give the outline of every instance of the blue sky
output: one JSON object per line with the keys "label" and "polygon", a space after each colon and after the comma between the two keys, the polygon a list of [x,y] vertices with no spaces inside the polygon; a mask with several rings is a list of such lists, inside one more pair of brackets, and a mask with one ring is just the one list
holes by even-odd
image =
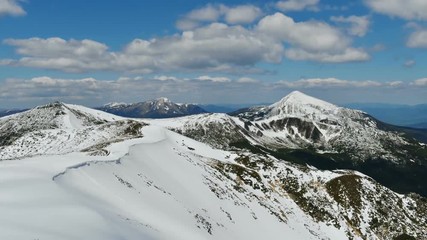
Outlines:
{"label": "blue sky", "polygon": [[217,103],[243,103],[274,102],[293,90],[299,90],[338,104],[365,102],[416,104],[427,103],[427,10],[427,2],[423,0],[371,0],[349,1],[327,0],[225,1],[164,1],[114,0],[108,1],[88,0],[46,0],[40,1],[0,0],[0,108],[31,106],[57,100],[93,106],[113,101],[134,102],[165,96],[180,102]]}

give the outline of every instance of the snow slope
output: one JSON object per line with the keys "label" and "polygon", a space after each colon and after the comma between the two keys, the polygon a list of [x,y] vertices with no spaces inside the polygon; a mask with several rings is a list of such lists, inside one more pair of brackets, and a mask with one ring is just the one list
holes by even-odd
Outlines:
{"label": "snow slope", "polygon": [[[249,199],[243,194],[228,190],[229,196],[217,197],[210,187],[220,188],[227,192],[227,182],[222,179],[215,177],[215,170],[211,165],[214,161],[231,162],[235,156],[227,152],[212,149],[205,145],[160,128],[148,127],[144,129],[149,132],[145,136],[157,136],[154,141],[145,139],[143,144],[133,147],[128,155],[117,162],[102,162],[68,170],[64,174],[54,178],[56,182],[73,192],[78,192],[82,198],[94,199],[88,205],[96,208],[100,212],[107,212],[112,211],[116,221],[126,220],[129,224],[139,226],[140,232],[149,232],[158,239],[248,239],[273,238],[282,235],[297,239],[320,239],[307,231],[306,224],[324,238],[328,235],[338,236],[342,237],[346,235],[335,228],[317,225],[310,219],[289,200],[284,200],[283,204],[288,205],[293,214],[288,220],[288,224],[283,224],[263,206]],[[100,186],[109,186],[101,189]]]}

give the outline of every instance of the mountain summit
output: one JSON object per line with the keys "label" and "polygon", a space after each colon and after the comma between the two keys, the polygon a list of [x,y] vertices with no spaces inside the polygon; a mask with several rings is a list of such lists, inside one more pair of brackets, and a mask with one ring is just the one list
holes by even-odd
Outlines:
{"label": "mountain summit", "polygon": [[332,104],[327,102],[310,96],[298,91],[294,91],[289,94],[283,98],[279,101],[269,106],[270,110],[270,116],[278,115],[297,116],[306,116],[311,115],[319,117],[322,117],[322,115],[327,115],[332,114],[337,111],[338,107]]}
{"label": "mountain summit", "polygon": [[121,103],[110,103],[98,108],[97,109],[113,114],[124,117],[141,118],[165,118],[178,117],[197,114],[206,113],[206,111],[198,106],[193,104],[186,104],[174,103],[167,98],[163,97],[160,98],[143,102],[129,104]]}
{"label": "mountain summit", "polygon": [[63,154],[78,151],[83,151],[95,155],[103,155],[107,153],[102,146],[107,145],[113,142],[139,137],[138,129],[142,127],[141,123],[123,118],[110,114],[81,106],[57,102],[36,107],[27,111],[9,116],[0,118],[0,160],[10,160],[38,155],[49,154]]}

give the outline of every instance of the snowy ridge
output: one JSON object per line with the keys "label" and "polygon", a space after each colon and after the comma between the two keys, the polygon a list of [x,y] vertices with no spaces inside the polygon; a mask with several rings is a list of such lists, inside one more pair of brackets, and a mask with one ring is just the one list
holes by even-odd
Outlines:
{"label": "snowy ridge", "polygon": [[103,107],[108,108],[119,108],[129,105],[129,104],[122,102],[112,102],[108,103],[104,105],[103,106]]}
{"label": "snowy ridge", "polygon": [[139,136],[138,130],[142,125],[141,123],[129,120],[103,112],[80,106],[60,103],[53,103],[47,105],[35,108],[25,112],[0,119],[0,160],[7,160],[43,154],[62,154],[77,151],[86,151],[91,154],[109,154],[102,147],[111,142]]}
{"label": "snowy ridge", "polygon": [[196,105],[190,104],[174,103],[167,98],[163,97],[160,98],[143,102],[128,104],[111,103],[97,109],[117,115],[126,117],[139,118],[167,118],[183,116],[203,113],[207,112]]}
{"label": "snowy ridge", "polygon": [[145,119],[143,120],[153,125],[164,127],[175,131],[186,136],[189,136],[217,148],[226,148],[230,143],[240,141],[245,139],[241,130],[240,122],[236,119],[231,117],[226,114],[212,113],[214,114],[201,114],[170,119]]}

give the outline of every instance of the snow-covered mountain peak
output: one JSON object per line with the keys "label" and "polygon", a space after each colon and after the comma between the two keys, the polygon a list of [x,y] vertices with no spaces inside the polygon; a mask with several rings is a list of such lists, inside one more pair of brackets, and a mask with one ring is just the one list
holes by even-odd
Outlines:
{"label": "snow-covered mountain peak", "polygon": [[111,114],[78,105],[68,104],[61,102],[54,102],[44,105],[38,106],[21,114],[15,115],[15,120],[19,120],[20,123],[27,122],[23,119],[30,119],[33,123],[37,122],[40,127],[44,129],[61,128],[76,129],[81,128],[84,126],[92,126],[114,121],[121,120],[122,118]]}
{"label": "snow-covered mountain peak", "polygon": [[298,91],[294,91],[289,94],[283,98],[279,101],[269,106],[271,110],[269,116],[284,115],[302,117],[308,117],[308,115],[317,115],[317,117],[323,117],[322,115],[329,115],[336,113],[339,108],[335,105],[330,103],[310,96]]}
{"label": "snow-covered mountain peak", "polygon": [[168,98],[164,97],[161,97],[154,100],[155,101],[161,103],[171,103],[171,102]]}
{"label": "snow-covered mountain peak", "polygon": [[290,103],[297,104],[297,103],[301,104],[316,105],[320,107],[331,108],[336,108],[336,106],[335,105],[320,99],[310,96],[299,91],[293,91],[283,98],[278,102],[274,104],[275,106],[282,103]]}
{"label": "snow-covered mountain peak", "polygon": [[[102,148],[113,142],[131,138],[140,137],[140,129],[146,124],[136,121],[127,119],[107,113],[77,105],[67,104],[59,102],[54,102],[41,106],[39,106],[27,111],[2,118],[0,118],[0,160],[22,158],[42,154],[52,154],[67,153],[75,151],[80,151],[87,152],[91,154],[100,154],[104,155],[109,154]],[[23,146],[31,146],[20,151]]]}
{"label": "snow-covered mountain peak", "polygon": [[109,103],[108,103],[104,105],[103,106],[103,107],[114,108],[118,108],[129,105],[123,102],[111,102]]}
{"label": "snow-covered mountain peak", "polygon": [[177,104],[173,102],[172,101],[165,97],[159,97],[161,98],[151,99],[153,100],[148,100],[147,103],[152,104],[154,106],[164,106],[173,105]]}

